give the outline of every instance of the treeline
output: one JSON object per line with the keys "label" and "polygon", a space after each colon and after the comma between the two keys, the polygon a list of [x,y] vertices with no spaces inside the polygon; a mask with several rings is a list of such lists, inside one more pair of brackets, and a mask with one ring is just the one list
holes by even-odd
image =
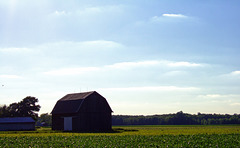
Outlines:
{"label": "treeline", "polygon": [[[112,118],[112,125],[211,125],[232,124],[240,124],[240,114],[236,114],[232,115],[226,114],[225,115],[221,114],[205,114],[199,113],[195,115],[193,114],[184,113],[181,111],[174,114],[153,115],[147,116],[140,115],[136,116],[124,115],[113,115]],[[51,126],[52,122],[52,118],[50,114],[46,113],[45,114],[41,114],[38,118],[37,122],[37,126]]]}
{"label": "treeline", "polygon": [[113,115],[112,118],[112,124],[115,125],[212,125],[231,124],[240,124],[240,114],[236,114],[232,115],[226,114],[225,115],[221,114],[205,114],[199,113],[195,115],[184,113],[181,111],[174,114],[153,115],[149,116],[139,116],[119,115]]}
{"label": "treeline", "polygon": [[36,126],[51,126],[52,124],[52,115],[47,113],[44,113],[42,114],[38,117],[37,123],[36,121]]}

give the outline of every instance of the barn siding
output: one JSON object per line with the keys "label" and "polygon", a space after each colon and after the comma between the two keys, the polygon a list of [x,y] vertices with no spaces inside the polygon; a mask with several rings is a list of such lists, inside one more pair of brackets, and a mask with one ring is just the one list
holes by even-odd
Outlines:
{"label": "barn siding", "polygon": [[64,120],[63,117],[55,115],[52,115],[52,130],[63,130],[64,129],[64,125],[62,124],[64,124]]}
{"label": "barn siding", "polygon": [[111,113],[107,113],[101,112],[103,113],[95,112],[90,112],[86,113],[81,113],[76,117],[73,118],[73,131],[98,131],[111,130],[112,122],[112,118]]}

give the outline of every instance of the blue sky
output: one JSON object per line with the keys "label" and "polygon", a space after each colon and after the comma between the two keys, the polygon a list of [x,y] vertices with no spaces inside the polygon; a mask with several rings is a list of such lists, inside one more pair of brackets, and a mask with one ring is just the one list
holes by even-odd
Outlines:
{"label": "blue sky", "polygon": [[171,0],[134,1],[124,0],[115,1],[105,0],[101,1],[95,0],[82,1],[74,0],[65,1],[51,0],[32,1],[28,0],[0,1],[0,104],[8,104],[19,101],[28,95],[38,97],[41,107],[40,113],[50,113],[57,100],[69,93],[73,93],[96,90],[106,98],[115,114],[141,115],[172,113],[181,111],[194,114],[198,112],[205,113],[240,113],[240,32],[240,1],[236,0],[213,0],[207,1]]}

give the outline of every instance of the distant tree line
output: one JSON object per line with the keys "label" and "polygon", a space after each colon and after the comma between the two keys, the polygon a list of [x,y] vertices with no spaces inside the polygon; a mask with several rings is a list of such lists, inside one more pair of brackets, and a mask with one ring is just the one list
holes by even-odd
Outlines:
{"label": "distant tree line", "polygon": [[138,116],[120,115],[113,115],[112,118],[112,124],[115,125],[212,125],[231,124],[240,124],[240,114],[236,114],[232,115],[226,114],[225,115],[221,114],[205,114],[199,113],[195,115],[184,113],[181,111],[174,114],[153,115],[149,116],[141,116],[143,115]]}
{"label": "distant tree line", "polygon": [[37,121],[36,125],[39,126],[51,126],[52,124],[52,115],[47,113],[44,113],[40,115]]}
{"label": "distant tree line", "polygon": [[[212,125],[233,124],[240,124],[240,114],[228,115],[230,114],[202,114],[204,113],[192,114],[184,113],[181,111],[173,114],[153,115],[146,116],[140,115],[133,116],[129,115],[113,115],[112,118],[112,125]],[[46,113],[42,113],[37,119],[37,126],[51,126],[52,124],[52,118],[51,114]]]}
{"label": "distant tree line", "polygon": [[[140,115],[136,116],[124,115],[113,115],[112,118],[112,125],[213,125],[232,124],[240,124],[240,114],[228,115],[230,114],[201,114],[203,113],[193,114],[184,113],[181,111],[173,114],[153,115],[146,116]],[[40,126],[51,126],[52,122],[52,118],[51,114],[45,113],[43,115],[42,113],[38,119],[37,124]]]}
{"label": "distant tree line", "polygon": [[37,120],[38,116],[37,112],[40,110],[40,105],[36,104],[37,102],[38,104],[38,99],[34,97],[28,96],[21,101],[17,103],[13,103],[8,106],[6,105],[0,106],[0,118],[3,117],[31,117],[36,120]]}

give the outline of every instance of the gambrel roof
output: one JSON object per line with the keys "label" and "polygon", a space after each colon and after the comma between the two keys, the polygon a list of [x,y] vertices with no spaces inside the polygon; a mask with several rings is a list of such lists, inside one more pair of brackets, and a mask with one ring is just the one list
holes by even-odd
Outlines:
{"label": "gambrel roof", "polygon": [[52,114],[66,114],[77,113],[80,109],[81,108],[84,101],[84,100],[89,98],[93,95],[97,95],[101,97],[101,98],[105,100],[108,106],[108,110],[112,111],[105,98],[103,97],[95,91],[89,91],[91,92],[86,92],[78,93],[68,94],[59,100],[57,102],[55,106],[52,111]]}

